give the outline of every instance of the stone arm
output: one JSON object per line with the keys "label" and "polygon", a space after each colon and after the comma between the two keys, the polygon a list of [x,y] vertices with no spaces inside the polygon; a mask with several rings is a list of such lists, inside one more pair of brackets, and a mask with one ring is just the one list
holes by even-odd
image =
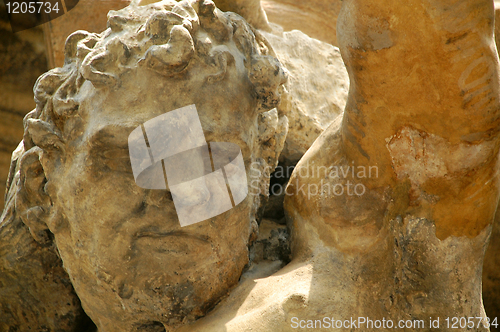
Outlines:
{"label": "stone arm", "polygon": [[[337,35],[340,49],[350,77],[350,91],[343,119],[326,130],[315,142],[299,163],[289,183],[285,207],[292,234],[292,255],[297,259],[310,260],[327,247],[337,267],[335,278],[350,294],[343,299],[341,314],[400,318],[459,317],[485,316],[481,296],[482,261],[499,199],[498,164],[500,116],[499,87],[499,61],[493,38],[493,2],[486,0],[429,1],[413,0],[404,3],[396,0],[384,1],[345,0],[338,20]],[[380,299],[380,306],[373,306],[373,298]]]}
{"label": "stone arm", "polygon": [[493,38],[493,2],[486,0],[434,1],[431,5],[425,0],[416,0],[404,4],[397,1],[382,4],[372,1],[349,0],[345,3],[339,18],[339,40],[343,57],[350,75],[351,88],[341,131],[347,158],[361,164],[378,165],[381,176],[377,179],[378,185],[389,185],[394,192],[406,192],[400,197],[393,196],[394,201],[401,200],[397,212],[410,211],[416,216],[435,220],[436,236],[442,240],[450,236],[465,236],[473,238],[492,222],[498,201],[498,158],[500,118],[498,95],[499,91],[498,58]]}

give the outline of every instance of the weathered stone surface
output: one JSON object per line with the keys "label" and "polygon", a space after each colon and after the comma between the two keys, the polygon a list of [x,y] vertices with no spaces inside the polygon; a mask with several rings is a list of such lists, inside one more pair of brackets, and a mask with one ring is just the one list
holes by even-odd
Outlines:
{"label": "weathered stone surface", "polygon": [[287,70],[289,78],[287,84],[287,89],[290,97],[281,106],[283,113],[287,115],[289,122],[289,129],[285,148],[280,158],[287,164],[295,164],[304,154],[317,138],[344,110],[346,103],[349,86],[349,79],[338,48],[309,37],[300,31],[295,31],[279,34],[263,33],[273,47],[279,60]]}
{"label": "weathered stone surface", "polygon": [[[289,118],[290,129],[285,150],[282,156],[295,164],[319,135],[342,111],[345,106],[348,87],[348,77],[339,52],[337,48],[330,45],[311,38],[299,31],[281,33],[276,30],[275,34],[265,33],[265,37],[270,41],[279,59],[290,73],[289,78],[288,89],[291,96],[290,105],[285,105],[281,108]],[[85,30],[91,32],[101,32],[106,26],[106,13],[111,9],[120,9],[130,2],[129,0],[118,0],[102,2],[83,0],[76,7],[66,14],[44,25],[45,36],[47,40],[47,48],[51,67],[64,65],[64,42],[69,34],[77,30]],[[256,28],[269,30],[266,16],[259,0],[243,1],[228,1],[220,0],[214,2],[222,11],[232,11],[241,15]],[[314,10],[326,13],[318,3]],[[329,11],[340,6],[336,5],[331,8],[327,6]],[[309,18],[310,23],[318,20]],[[295,17],[291,15],[280,15],[288,17]],[[317,68],[323,68],[318,73]]]}
{"label": "weathered stone surface", "polygon": [[263,219],[259,225],[259,234],[257,239],[252,247],[252,263],[256,264],[263,261],[274,262],[280,262],[281,264],[280,268],[287,264],[290,260],[289,234],[285,225],[278,224],[272,220],[267,219]]}
{"label": "weathered stone surface", "polygon": [[336,28],[338,15],[342,4],[341,0],[326,1],[322,0],[314,0],[305,2],[296,0],[215,0],[216,5],[223,11],[232,11],[237,13],[244,17],[247,21],[255,27],[269,32],[276,29],[276,24],[286,31],[299,30],[311,37],[333,45],[337,46]]}
{"label": "weathered stone surface", "polygon": [[500,45],[499,41],[500,37],[500,3],[499,1],[495,1],[494,3],[495,9],[495,42],[497,46],[497,50],[498,49],[498,45]]}
{"label": "weathered stone surface", "polygon": [[[179,53],[167,52],[160,57],[152,51],[142,59],[152,70],[129,65],[151,46],[128,47],[141,39],[131,31],[141,23],[127,21],[124,41],[111,41],[115,35],[86,35],[69,46],[80,46],[80,61],[87,60],[78,74],[71,70],[52,71],[42,82],[37,95],[47,99],[27,121],[25,171],[18,169],[0,227],[1,286],[0,291],[0,329],[42,326],[69,331],[85,326],[85,317],[54,248],[58,246],[86,308],[103,331],[139,329],[150,332],[187,324],[204,313],[236,282],[250,254],[254,260],[236,288],[206,317],[180,331],[225,331],[294,331],[292,317],[319,319],[325,316],[423,320],[428,328],[428,316],[443,318],[451,316],[484,316],[480,298],[481,262],[491,227],[498,186],[495,175],[498,150],[496,112],[499,100],[487,96],[497,95],[497,60],[491,50],[486,1],[460,2],[463,7],[440,3],[429,9],[425,0],[411,0],[417,6],[415,27],[400,18],[408,16],[395,1],[387,7],[350,0],[344,6],[342,47],[354,82],[344,123],[339,117],[330,125],[345,103],[347,81],[336,49],[296,31],[263,33],[289,73],[288,97],[241,118],[236,105],[207,101],[203,98],[253,90],[235,72],[242,54],[225,37],[226,29],[201,22],[200,32],[212,34],[211,43],[227,45],[234,61],[192,59],[186,69],[182,66],[191,46]],[[197,248],[182,229],[177,230],[169,254],[189,249],[192,256],[215,264],[223,282],[182,283],[186,275],[210,278],[213,266],[192,271],[184,256],[165,257],[163,219],[175,220],[171,199],[153,191],[134,190],[132,181],[118,181],[131,171],[119,155],[128,129],[159,114],[157,103],[171,109],[195,100],[201,103],[203,127],[210,126],[209,140],[236,141],[247,146],[244,160],[258,168],[264,177],[274,168],[289,126],[282,163],[286,166],[295,163],[312,144],[288,185],[293,196],[286,199],[295,260],[275,274],[288,260],[286,228],[264,218],[256,240],[254,218],[262,197],[243,203],[245,207],[229,215],[242,224],[195,231],[230,243],[209,242],[219,255],[215,263],[202,248]],[[498,310],[498,241],[493,241],[485,259],[483,282],[486,314],[492,318]],[[303,8],[291,1],[271,5],[292,14],[273,19],[268,2],[262,2],[272,23],[281,18],[286,31],[312,17],[319,23],[326,10]],[[270,30],[257,0],[246,8],[237,2],[215,2],[239,12],[261,29]],[[218,66],[233,68],[216,73],[220,88],[208,88],[197,79]],[[154,29],[162,20],[150,21],[151,39],[162,38],[170,45],[182,45],[181,41]],[[280,219],[282,197],[274,197],[265,215]],[[349,172],[354,166],[376,171],[369,179]],[[260,54],[275,54],[257,32]],[[331,165],[340,167],[340,179],[322,173]],[[256,193],[267,193],[268,182],[259,178]],[[246,70],[268,88],[257,67]],[[114,16],[111,26],[118,34],[122,12]],[[166,263],[180,268],[181,276],[161,268]],[[323,31],[328,38],[330,26],[320,31],[311,24],[310,36]],[[180,98],[175,103],[163,96],[165,89]],[[136,222],[150,225],[146,232],[137,232]],[[229,244],[236,244],[236,259],[229,254]],[[68,48],[69,59],[75,67],[75,52]],[[215,12],[222,21],[238,19]],[[343,195],[336,195],[337,184],[344,189]],[[498,237],[498,226],[493,228],[492,238]],[[46,227],[57,236],[53,243]],[[138,86],[148,86],[146,91],[133,90]],[[267,99],[270,90],[259,90]],[[255,240],[249,254],[245,247]],[[122,231],[109,231],[109,224]],[[221,124],[230,129],[221,134]],[[182,287],[171,287],[171,279]],[[56,204],[51,208],[46,195]],[[112,65],[118,59],[121,70]],[[455,21],[442,13],[452,13]],[[315,138],[328,127],[314,144]]]}
{"label": "weathered stone surface", "polygon": [[[443,1],[413,0],[404,4],[397,1],[379,3],[351,0],[344,1],[339,23],[339,41],[352,86],[343,120],[336,121],[318,138],[299,163],[289,183],[285,206],[292,235],[292,262],[277,273],[267,278],[245,281],[209,315],[190,327],[189,331],[215,331],[222,325],[229,331],[294,331],[292,318],[307,319],[367,317],[373,320],[390,319],[397,324],[399,320],[422,321],[420,328],[401,328],[408,331],[421,330],[430,331],[429,317],[440,318],[440,330],[453,330],[444,326],[446,317],[486,317],[482,304],[481,291],[482,260],[491,231],[499,194],[498,171],[498,109],[498,56],[492,44],[492,5],[488,0],[460,1],[453,4]],[[338,330],[352,331],[352,325]],[[488,331],[481,325],[473,330]],[[361,330],[375,330],[365,325]]]}
{"label": "weathered stone surface", "polygon": [[[16,183],[23,180],[20,176],[18,161],[23,150],[21,144],[13,155],[13,166],[17,165],[17,170],[13,168],[11,173],[14,178],[9,179],[8,185],[12,190],[7,197],[6,206],[0,219],[0,331],[67,331],[90,332],[95,331],[95,327],[81,307],[80,300],[74,292],[70,279],[64,270],[54,244],[45,242],[36,242],[30,232],[29,228],[23,223],[20,209],[16,209]],[[25,218],[33,218],[37,211],[25,211]],[[38,173],[41,169],[30,169],[31,172]]]}
{"label": "weathered stone surface", "polygon": [[[342,112],[346,103],[349,81],[347,73],[339,52],[338,48],[309,36],[298,30],[288,32],[277,26],[268,27],[259,1],[240,0],[228,2],[222,1],[215,1],[224,10],[232,10],[241,15],[255,26],[264,30],[262,32],[275,51],[278,58],[288,71],[289,77],[287,84],[288,98],[283,100],[279,108],[282,113],[287,115],[289,122],[289,128],[285,148],[280,157],[280,168],[286,168],[294,166],[316,139]],[[267,2],[263,2],[261,6],[267,10],[276,11],[276,4],[282,13],[276,17],[294,24],[285,25],[285,30],[296,28],[301,28],[317,38],[321,36],[308,28],[316,27],[317,31],[326,32],[329,25],[318,28],[324,22],[309,13],[312,9],[323,15],[330,15],[330,21],[335,23],[340,7],[340,2],[336,4],[316,3],[312,6],[299,9],[300,3],[291,3],[283,4]],[[269,199],[264,216],[275,220],[284,222],[283,202],[284,192],[281,188],[285,186],[289,175],[274,186],[278,190],[271,190]],[[303,20],[307,20],[309,24],[301,24]],[[321,6],[329,8],[320,10]]]}
{"label": "weathered stone surface", "polygon": [[[22,146],[18,180],[13,182],[10,193],[15,196],[15,213],[21,217],[35,240],[50,246],[53,240],[84,309],[101,331],[153,331],[175,328],[204,315],[238,280],[249,258],[248,246],[256,239],[256,213],[269,180],[266,176],[276,165],[285,141],[288,125],[286,117],[276,111],[286,75],[263,38],[238,16],[220,12],[210,1],[186,2],[161,1],[150,5],[132,6],[109,14],[109,29],[100,35],[79,31],[69,37],[66,46],[66,65],[42,75],[35,88],[36,108],[25,120],[25,137]],[[228,212],[204,222],[181,229],[169,191],[142,189],[135,184],[127,149],[127,141],[131,131],[150,119],[169,111],[192,104],[196,106],[207,142],[232,142],[241,147],[244,161],[263,175],[256,179],[247,176],[249,181],[258,181],[245,200]]]}
{"label": "weathered stone surface", "polygon": [[249,23],[255,28],[267,31],[271,30],[266,14],[260,0],[215,0],[214,2],[217,6],[217,7],[223,11],[229,11],[234,12],[242,16]]}
{"label": "weathered stone surface", "polygon": [[61,67],[64,65],[64,48],[65,42],[68,36],[75,31],[82,30],[98,33],[106,29],[107,17],[107,13],[111,10],[118,10],[128,5],[131,0],[108,0],[104,1],[86,0],[79,0],[78,4],[71,10],[67,13],[55,19],[48,22],[43,25],[48,59],[50,68]]}
{"label": "weathered stone surface", "polygon": [[[83,311],[68,276],[62,267],[62,263],[53,245],[44,245],[36,242],[30,234],[28,227],[21,221],[19,214],[15,212],[15,203],[14,192],[7,196],[6,205],[0,220],[0,331],[39,331],[92,331],[93,324]],[[0,205],[3,209],[12,152],[23,138],[23,116],[35,107],[33,95],[33,86],[38,76],[47,70],[46,57],[42,29],[38,27],[12,34],[7,18],[3,16],[0,19],[0,59],[0,134]],[[5,14],[5,8],[0,8],[0,15]],[[19,153],[14,153],[14,162],[19,157]],[[14,168],[10,174],[15,174]],[[12,184],[11,178],[8,185]],[[3,1],[0,6],[4,7]]]}
{"label": "weathered stone surface", "polygon": [[332,0],[328,1],[320,0],[314,0],[305,2],[296,0],[262,0],[261,4],[270,22],[280,25],[286,31],[299,30],[311,37],[338,47],[336,30],[337,28],[337,18],[339,14],[342,2],[341,0]]}
{"label": "weathered stone surface", "polygon": [[[482,282],[483,290],[483,301],[487,317],[500,317],[500,274],[499,270],[500,264],[500,257],[498,254],[500,251],[500,244],[498,240],[500,237],[500,214],[497,213],[492,230],[491,239],[484,258],[484,262]],[[492,327],[490,331],[499,331],[498,327]]]}
{"label": "weathered stone surface", "polygon": [[[328,25],[309,12],[313,11],[329,17],[329,24],[335,25],[341,3],[325,3],[320,1],[301,9],[301,4],[294,1],[283,1],[283,3],[263,2],[252,0],[241,0],[228,2],[218,0],[217,4],[223,10],[231,10],[241,15],[256,27],[260,29],[275,51],[278,58],[288,71],[289,79],[287,86],[289,93],[289,98],[283,101],[279,110],[288,116],[290,126],[285,149],[281,156],[281,162],[285,165],[294,165],[312,144],[319,135],[343,111],[346,102],[349,83],[349,79],[338,49],[330,44],[320,41],[317,33],[308,30],[318,24],[317,31],[326,32]],[[276,10],[275,5],[284,7],[278,10],[282,12],[276,17],[294,24],[285,25],[284,29],[276,25],[269,27],[267,23],[267,18],[262,9]],[[287,31],[298,28],[303,31]],[[307,20],[308,24],[303,24],[302,20]],[[305,30],[309,35],[303,34]]]}
{"label": "weathered stone surface", "polygon": [[[493,228],[489,245],[485,255],[482,281],[483,285],[483,300],[486,313],[488,317],[500,317],[500,255],[497,253],[500,253],[500,215],[497,213]],[[495,1],[495,39],[498,51],[500,43],[500,2]],[[492,327],[491,331],[499,331],[500,329]]]}
{"label": "weathered stone surface", "polygon": [[1,93],[0,104],[0,208],[4,208],[5,185],[10,165],[11,154],[23,136],[22,118],[35,107],[32,88],[38,76],[48,69],[46,64],[42,30],[38,27],[13,34],[6,14],[5,5],[2,1],[0,5],[0,89]]}
{"label": "weathered stone surface", "polygon": [[[219,1],[215,3],[223,10],[233,11],[239,14],[256,27],[260,29],[275,51],[278,58],[288,71],[289,79],[287,86],[290,98],[282,103],[281,109],[288,117],[290,126],[286,146],[281,158],[288,164],[295,164],[324,130],[344,109],[347,97],[348,85],[348,76],[339,51],[329,39],[330,44],[320,41],[317,34],[308,28],[312,28],[328,34],[326,21],[335,26],[338,13],[340,9],[340,2],[327,3],[318,1],[304,5],[295,1],[285,1],[281,3],[262,3],[258,0]],[[262,8],[275,10],[274,4],[288,8],[295,8],[290,12],[280,7],[280,14],[275,17],[293,22],[293,26],[287,23],[284,29],[275,27],[271,29],[267,23],[265,14]],[[328,19],[322,20],[315,16],[319,13]],[[299,28],[303,31],[287,31]],[[304,19],[310,24],[302,24]],[[312,10],[317,14],[309,14]]]}
{"label": "weathered stone surface", "polygon": [[[344,271],[365,270],[362,276],[352,272],[335,275],[350,289],[353,302],[345,301],[337,315],[343,316],[362,310],[366,316],[423,319],[434,317],[457,317],[485,316],[481,298],[481,280],[482,260],[498,200],[498,79],[498,55],[492,45],[492,3],[485,1],[471,1],[452,4],[441,1],[429,5],[424,1],[411,1],[413,24],[403,21],[407,6],[399,6],[396,2],[377,5],[348,0],[344,5],[339,22],[341,51],[349,72],[352,85],[343,122],[337,131],[332,126],[316,142],[299,164],[311,171],[319,165],[331,165],[364,167],[377,166],[379,172],[376,178],[361,178],[356,174],[334,179],[296,174],[290,181],[289,189],[293,192],[299,185],[311,186],[326,183],[333,190],[335,185],[362,184],[367,191],[362,196],[337,195],[324,189],[307,201],[300,195],[291,196],[285,204],[292,223],[292,248],[294,255],[309,255],[325,245],[333,256],[339,258]],[[380,306],[372,306],[373,297],[380,300]],[[377,266],[370,263],[377,256]]]}

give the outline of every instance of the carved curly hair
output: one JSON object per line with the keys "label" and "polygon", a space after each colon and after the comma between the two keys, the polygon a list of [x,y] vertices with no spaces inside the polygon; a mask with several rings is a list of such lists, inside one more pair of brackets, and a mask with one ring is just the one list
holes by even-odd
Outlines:
{"label": "carved curly hair", "polygon": [[[266,40],[237,14],[220,12],[211,0],[186,0],[180,1],[166,0],[141,6],[140,0],[119,11],[110,11],[108,15],[108,28],[100,34],[77,30],[67,38],[65,49],[65,63],[63,67],[51,70],[40,77],[34,87],[36,109],[27,114],[24,120],[24,139],[13,155],[7,186],[6,207],[2,220],[14,218],[14,209],[38,243],[51,243],[51,235],[47,228],[50,217],[50,199],[46,193],[44,185],[46,181],[40,161],[42,154],[57,150],[64,154],[65,147],[72,137],[67,127],[79,126],[78,121],[71,121],[79,113],[79,102],[74,98],[85,81],[90,81],[96,89],[120,87],[122,74],[143,66],[165,77],[174,77],[187,74],[193,60],[202,61],[214,68],[215,73],[205,77],[207,85],[222,79],[226,73],[227,65],[235,60],[224,43],[232,40],[244,57],[244,65],[253,88],[252,97],[256,99],[259,112],[268,111],[278,105],[286,75]],[[195,37],[200,29],[209,35],[209,40]]]}

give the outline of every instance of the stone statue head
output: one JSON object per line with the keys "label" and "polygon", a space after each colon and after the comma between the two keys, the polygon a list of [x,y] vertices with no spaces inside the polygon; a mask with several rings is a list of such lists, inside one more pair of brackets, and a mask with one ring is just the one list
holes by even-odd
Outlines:
{"label": "stone statue head", "polygon": [[[249,164],[266,169],[276,164],[286,133],[286,117],[280,117],[275,108],[279,102],[285,75],[267,42],[238,15],[219,11],[210,0],[180,1],[165,1],[143,4],[136,2],[126,8],[108,13],[108,29],[99,35],[78,30],[68,37],[65,48],[65,65],[41,76],[34,87],[37,108],[26,116],[22,153],[17,164],[16,210],[37,242],[54,242],[84,309],[102,331],[166,330],[203,316],[236,283],[249,260],[247,251],[257,232],[256,216],[260,203],[260,189],[251,186],[247,197],[231,210],[202,222],[184,227],[180,226],[170,190],[142,189],[135,183],[127,144],[130,133],[147,121],[162,114],[195,104],[207,142],[232,142],[239,146],[249,175]],[[259,186],[266,187],[266,176],[262,175]]]}

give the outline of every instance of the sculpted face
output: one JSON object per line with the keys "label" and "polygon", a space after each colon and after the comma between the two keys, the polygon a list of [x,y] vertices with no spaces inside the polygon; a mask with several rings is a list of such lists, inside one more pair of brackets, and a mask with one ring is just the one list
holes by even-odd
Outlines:
{"label": "sculpted face", "polygon": [[[130,132],[147,120],[176,107],[175,95],[179,82],[173,80],[162,85],[144,82],[143,89],[130,89],[126,86],[112,92],[96,90],[89,83],[82,87],[81,97],[85,100],[80,106],[88,121],[80,139],[74,142],[68,151],[64,165],[51,182],[62,210],[69,222],[69,228],[56,235],[56,240],[71,275],[83,274],[99,283],[132,307],[144,296],[158,308],[158,315],[170,311],[172,306],[180,306],[168,319],[185,316],[198,305],[219,297],[227,285],[235,283],[248,259],[247,249],[250,226],[249,218],[254,196],[250,196],[236,208],[209,220],[181,228],[170,192],[166,190],[154,190],[142,189],[135,183],[130,162],[127,141]],[[207,94],[200,93],[200,97],[185,95],[182,106],[189,99],[199,107],[203,127],[211,129],[207,136],[212,141],[230,140],[242,148],[247,166],[251,163],[251,152],[255,142],[249,140],[256,136],[256,127],[244,128],[248,120],[238,120],[238,115],[254,113],[252,117],[256,117],[246,84],[225,89],[228,103],[214,104]],[[84,288],[83,294],[94,293],[93,286],[75,280],[77,291],[80,286]],[[231,68],[232,82],[240,75],[235,68]],[[217,121],[218,116],[228,117],[227,121]],[[130,82],[138,82],[139,70],[137,77],[130,78]],[[237,108],[230,107],[238,99]],[[192,314],[202,314],[202,308]],[[176,91],[166,95],[163,91]],[[87,304],[92,306],[95,298]],[[204,104],[202,98],[208,99]]]}
{"label": "sculpted face", "polygon": [[[47,178],[45,189],[53,203],[53,210],[49,228],[55,234],[55,242],[68,273],[85,310],[102,331],[154,330],[166,326],[176,326],[204,315],[238,280],[248,260],[249,239],[255,230],[255,215],[259,202],[257,193],[250,191],[245,200],[232,209],[208,220],[184,227],[180,225],[170,190],[143,189],[135,183],[129,154],[128,137],[134,129],[159,115],[190,105],[196,106],[207,142],[232,142],[240,147],[248,174],[250,165],[261,158],[264,142],[259,141],[259,110],[264,110],[249,69],[251,60],[240,45],[227,38],[223,44],[202,28],[191,31],[193,44],[214,56],[204,60],[200,54],[192,55],[192,59],[173,75],[166,75],[151,58],[158,55],[151,48],[140,58],[135,67],[126,68],[117,75],[108,74],[100,63],[91,63],[89,68],[70,73],[69,83],[90,75],[72,95],[71,102],[77,104],[78,114],[68,117],[60,133],[66,140],[63,153],[46,151],[41,159]],[[278,64],[271,66],[272,58],[260,56],[263,63],[253,62],[262,78],[268,70],[273,73],[272,80],[278,80],[275,90],[284,78]],[[96,72],[118,78],[114,84],[92,79]],[[112,46],[110,33],[93,48],[103,45],[105,58]],[[235,29],[248,28],[239,22],[227,25]],[[77,42],[81,50],[87,43],[92,36]],[[55,98],[53,104],[57,107],[64,98]],[[171,48],[175,47],[173,32],[169,41]],[[280,152],[281,146],[273,143],[272,148]],[[204,5],[201,1],[192,6],[199,9]],[[267,93],[268,100],[277,97]]]}

